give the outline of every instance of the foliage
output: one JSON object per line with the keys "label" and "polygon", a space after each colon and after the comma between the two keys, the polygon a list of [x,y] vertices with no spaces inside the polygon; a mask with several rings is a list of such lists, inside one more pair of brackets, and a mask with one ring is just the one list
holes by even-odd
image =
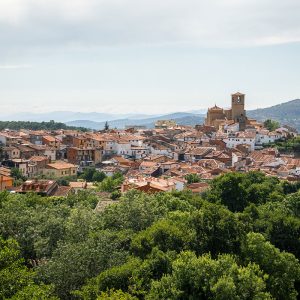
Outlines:
{"label": "foliage", "polygon": [[105,173],[103,172],[98,171],[94,168],[86,168],[83,173],[80,177],[88,182],[102,182],[106,177]]}
{"label": "foliage", "polygon": [[57,299],[56,297],[52,297],[53,291],[51,286],[42,285],[38,286],[34,282],[35,273],[28,269],[24,264],[24,259],[20,255],[19,247],[16,241],[11,239],[6,240],[6,241],[0,238],[0,299],[46,299]]}
{"label": "foliage", "polygon": [[111,195],[111,199],[114,200],[119,199],[121,196],[121,192],[118,190],[116,190],[112,192]]}
{"label": "foliage", "polygon": [[270,131],[273,131],[280,127],[280,123],[274,120],[268,119],[264,121],[264,127]]}
{"label": "foliage", "polygon": [[255,172],[250,172],[245,174],[232,172],[219,176],[212,181],[210,191],[206,193],[205,197],[209,201],[226,205],[231,211],[243,211],[246,207],[252,203],[257,204],[263,204],[271,199],[276,198],[275,194],[284,196],[282,188],[278,179],[274,177],[266,177],[263,173]]}
{"label": "foliage", "polygon": [[113,183],[108,190],[119,200],[102,210],[94,210],[100,199],[96,192],[84,191],[64,197],[44,197],[31,193],[25,195],[11,194],[6,191],[0,193],[0,285],[0,299],[83,299],[88,300],[107,299],[296,299],[299,292],[300,280],[299,262],[300,252],[300,184],[281,181],[258,172],[251,172],[246,174],[236,173],[222,175],[212,181],[211,188],[202,199],[199,195],[194,195],[189,191],[161,193],[150,195],[132,190],[121,196],[117,188],[123,180],[122,174],[116,174],[112,177],[104,179],[99,185]]}
{"label": "foliage", "polygon": [[197,174],[190,173],[192,174],[187,174],[185,177],[186,181],[187,179],[188,184],[200,182],[201,180],[200,176]]}
{"label": "foliage", "polygon": [[300,137],[298,136],[296,137],[290,137],[286,139],[283,139],[275,141],[274,143],[266,144],[265,147],[276,147],[281,153],[294,154],[298,156],[300,152]]}
{"label": "foliage", "polygon": [[107,121],[106,121],[104,126],[104,130],[107,131],[109,130],[109,125]]}
{"label": "foliage", "polygon": [[16,180],[20,180],[25,181],[26,179],[26,177],[24,176],[19,168],[11,168],[11,176]]}
{"label": "foliage", "polygon": [[57,130],[61,129],[70,130],[74,130],[87,131],[87,128],[80,127],[68,126],[64,123],[51,121],[47,122],[40,122],[20,121],[0,121],[0,130],[8,129],[13,130],[27,129],[30,130]]}
{"label": "foliage", "polygon": [[153,281],[149,295],[146,296],[146,299],[234,299],[271,299],[271,295],[267,291],[265,282],[267,278],[260,269],[258,265],[250,263],[246,266],[239,266],[234,256],[224,254],[219,256],[214,261],[209,254],[198,257],[192,252],[188,251],[181,253],[177,260],[173,262],[171,274],[163,276],[160,281]]}
{"label": "foliage", "polygon": [[136,300],[139,298],[134,297],[131,295],[127,293],[125,293],[120,290],[114,291],[116,290],[110,290],[107,292],[101,292],[100,296],[96,299],[99,300]]}
{"label": "foliage", "polygon": [[77,181],[77,176],[64,176],[66,177],[55,178],[55,179],[60,186],[69,186],[69,184],[70,182]]}
{"label": "foliage", "polygon": [[67,242],[59,244],[50,261],[45,265],[41,265],[38,269],[38,274],[43,282],[54,284],[56,292],[59,297],[64,299],[68,298],[71,291],[80,288],[88,278],[95,276],[106,269],[124,262],[127,255],[127,253],[123,247],[123,240],[119,233],[111,233],[108,231],[100,231],[100,232],[80,242]]}
{"label": "foliage", "polygon": [[31,282],[33,278],[33,273],[28,271],[24,264],[24,260],[20,256],[19,248],[17,243],[15,241],[10,239],[5,241],[1,238],[0,241],[0,298],[3,299],[11,297],[13,295]]}
{"label": "foliage", "polygon": [[294,287],[295,281],[300,281],[300,265],[298,260],[292,254],[280,251],[263,237],[260,233],[249,233],[242,249],[242,253],[247,261],[256,262],[269,276],[267,282],[268,289],[274,298],[279,299],[297,299],[297,293]]}
{"label": "foliage", "polygon": [[124,179],[123,175],[120,173],[115,173],[114,175],[110,177],[106,177],[98,186],[100,191],[106,192],[110,192],[111,193],[117,190],[122,183]]}

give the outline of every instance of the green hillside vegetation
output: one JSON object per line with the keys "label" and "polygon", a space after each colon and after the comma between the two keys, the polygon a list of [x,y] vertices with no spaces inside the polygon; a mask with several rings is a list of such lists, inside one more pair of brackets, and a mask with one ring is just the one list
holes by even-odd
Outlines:
{"label": "green hillside vegetation", "polygon": [[284,140],[279,140],[273,143],[265,144],[264,147],[276,147],[281,153],[292,154],[299,158],[300,154],[300,137],[298,136],[296,137],[291,138]]}
{"label": "green hillside vegetation", "polygon": [[4,192],[0,193],[0,299],[109,299],[113,300],[166,299],[296,299],[300,289],[300,190],[300,183],[289,183],[255,172],[245,174],[231,173],[218,177],[212,181],[210,190],[201,196],[193,195],[188,191],[163,193],[152,195],[131,191],[122,196],[119,201],[100,212],[94,209],[99,199],[95,193],[85,191],[66,197],[41,197],[34,194],[21,195]]}
{"label": "green hillside vegetation", "polygon": [[40,122],[20,121],[0,121],[0,130],[8,129],[13,130],[27,129],[28,130],[57,130],[61,129],[68,130],[74,130],[87,131],[87,128],[82,127],[68,126],[64,123],[51,121],[47,122]]}
{"label": "green hillside vegetation", "polygon": [[260,121],[264,121],[268,119],[276,120],[283,125],[288,125],[297,129],[300,130],[300,99],[296,99],[291,101],[270,107],[261,109],[247,111],[247,115],[252,118],[256,119]]}

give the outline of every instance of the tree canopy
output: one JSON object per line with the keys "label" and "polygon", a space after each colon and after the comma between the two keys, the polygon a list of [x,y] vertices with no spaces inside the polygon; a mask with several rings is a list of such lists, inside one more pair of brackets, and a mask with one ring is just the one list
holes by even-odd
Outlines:
{"label": "tree canopy", "polygon": [[[86,191],[64,197],[44,197],[34,194],[20,195],[0,192],[0,299],[122,299],[126,300],[153,299],[297,299],[300,285],[300,241],[300,197],[299,184],[281,181],[258,172],[251,172],[246,174],[232,173],[219,176],[211,182],[211,188],[203,196],[195,195],[190,191],[160,193],[151,195],[132,190],[120,196],[119,200],[101,210],[95,209],[99,201],[104,201],[97,191]],[[99,187],[113,192],[122,179],[121,173],[105,179],[99,183]],[[85,176],[94,176],[95,172],[88,171]]]}

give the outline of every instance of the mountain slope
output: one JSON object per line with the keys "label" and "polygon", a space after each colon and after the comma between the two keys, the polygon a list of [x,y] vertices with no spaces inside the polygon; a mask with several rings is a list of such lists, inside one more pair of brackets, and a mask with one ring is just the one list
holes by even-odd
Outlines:
{"label": "mountain slope", "polygon": [[[172,113],[174,114],[169,114],[156,117],[141,119],[128,119],[130,118],[108,121],[110,128],[118,128],[123,129],[127,125],[136,125],[145,126],[148,128],[153,128],[157,120],[164,119],[174,119],[178,124],[183,125],[194,125],[203,123],[204,119],[204,115],[199,115],[188,113]],[[87,120],[77,120],[66,123],[70,126],[80,126],[99,130],[104,128],[105,122],[95,122]]]}
{"label": "mountain slope", "polygon": [[247,115],[252,118],[256,119],[260,121],[263,121],[267,119],[273,119],[278,121],[283,125],[289,125],[296,128],[300,131],[300,99],[297,99],[290,101],[277,105],[266,108],[247,111]]}

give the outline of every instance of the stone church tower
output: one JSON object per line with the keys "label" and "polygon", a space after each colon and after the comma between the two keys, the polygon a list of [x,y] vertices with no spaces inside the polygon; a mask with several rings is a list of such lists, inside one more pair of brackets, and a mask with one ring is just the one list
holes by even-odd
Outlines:
{"label": "stone church tower", "polygon": [[245,94],[240,93],[238,92],[239,93],[232,94],[232,102],[231,109],[232,107],[232,112],[231,119],[238,123],[241,116],[246,116],[245,109]]}
{"label": "stone church tower", "polygon": [[209,126],[213,126],[217,128],[225,122],[232,121],[239,124],[239,130],[244,131],[246,127],[247,121],[246,113],[245,108],[245,94],[243,94],[238,92],[231,95],[231,109],[225,109],[215,106],[208,109],[207,116],[205,120],[205,125]]}
{"label": "stone church tower", "polygon": [[234,94],[232,94],[232,109],[231,107],[232,120],[239,123],[239,129],[240,131],[244,131],[246,126],[246,120],[247,122],[245,107],[245,94],[243,94],[238,92]]}

